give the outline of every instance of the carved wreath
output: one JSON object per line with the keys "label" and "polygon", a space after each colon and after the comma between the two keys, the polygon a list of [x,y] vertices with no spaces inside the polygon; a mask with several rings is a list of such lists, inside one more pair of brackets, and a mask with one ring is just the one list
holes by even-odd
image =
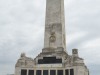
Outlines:
{"label": "carved wreath", "polygon": [[52,32],[50,38],[50,42],[55,42],[56,40],[55,32]]}

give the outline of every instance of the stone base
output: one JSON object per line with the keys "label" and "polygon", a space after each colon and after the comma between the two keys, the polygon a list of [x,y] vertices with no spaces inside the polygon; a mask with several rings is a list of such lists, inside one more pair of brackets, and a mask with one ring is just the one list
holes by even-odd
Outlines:
{"label": "stone base", "polygon": [[[88,69],[84,66],[74,66],[72,67],[63,68],[55,67],[56,68],[52,67],[45,67],[43,68],[44,67],[30,68],[16,68],[17,70],[15,75],[88,75]],[[19,70],[19,71],[18,72],[18,70]]]}
{"label": "stone base", "polygon": [[84,63],[83,59],[78,56],[78,51],[77,49],[73,49],[72,54],[73,55],[69,55],[65,52],[63,51],[65,50],[53,52],[56,50],[52,49],[51,51],[41,51],[43,52],[39,54],[34,60],[31,58],[25,56],[25,54],[21,54],[21,56],[19,60],[17,61],[15,69],[15,75],[88,75],[89,73],[88,69],[87,68]]}

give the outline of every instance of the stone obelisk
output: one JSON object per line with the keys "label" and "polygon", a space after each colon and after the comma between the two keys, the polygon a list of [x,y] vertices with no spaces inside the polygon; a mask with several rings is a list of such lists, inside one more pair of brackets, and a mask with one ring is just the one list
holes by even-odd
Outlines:
{"label": "stone obelisk", "polygon": [[15,75],[89,75],[89,71],[85,64],[83,59],[79,57],[77,48],[72,50],[72,55],[69,55],[66,50],[66,45],[65,32],[65,28],[64,11],[64,0],[46,0],[46,12],[45,29],[44,44],[44,48],[43,48],[41,53],[37,55],[35,59],[31,59],[33,58],[28,57],[23,53],[22,53],[15,66]]}
{"label": "stone obelisk", "polygon": [[65,51],[66,51],[66,47],[65,32],[65,27],[64,12],[64,0],[45,0],[47,1],[46,4],[46,13],[45,28],[45,33],[44,44],[44,48],[63,48],[64,50]]}

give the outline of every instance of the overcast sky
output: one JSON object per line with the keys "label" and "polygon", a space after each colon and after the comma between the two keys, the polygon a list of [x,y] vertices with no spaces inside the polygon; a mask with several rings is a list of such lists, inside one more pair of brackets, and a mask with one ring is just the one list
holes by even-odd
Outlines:
{"label": "overcast sky", "polygon": [[[27,56],[34,58],[36,56],[40,53],[43,47],[44,35],[45,16],[45,14],[46,0],[0,0],[0,75],[3,75],[10,74],[14,73],[15,65],[16,62],[22,52],[25,52]],[[66,31],[66,36],[67,50],[70,55],[73,48],[78,48],[80,57],[84,58],[85,60],[85,62],[88,67],[90,71],[90,75],[100,75],[100,0],[65,0],[65,13]]]}

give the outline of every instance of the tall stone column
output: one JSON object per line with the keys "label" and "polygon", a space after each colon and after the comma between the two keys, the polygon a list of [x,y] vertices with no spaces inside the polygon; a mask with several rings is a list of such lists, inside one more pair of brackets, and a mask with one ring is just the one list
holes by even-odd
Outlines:
{"label": "tall stone column", "polygon": [[63,48],[64,48],[64,51],[66,51],[66,46],[65,31],[65,22],[64,18],[65,20],[64,15],[64,0],[46,0],[46,16],[45,27],[45,31],[44,44],[44,48],[60,48],[58,47]]}

